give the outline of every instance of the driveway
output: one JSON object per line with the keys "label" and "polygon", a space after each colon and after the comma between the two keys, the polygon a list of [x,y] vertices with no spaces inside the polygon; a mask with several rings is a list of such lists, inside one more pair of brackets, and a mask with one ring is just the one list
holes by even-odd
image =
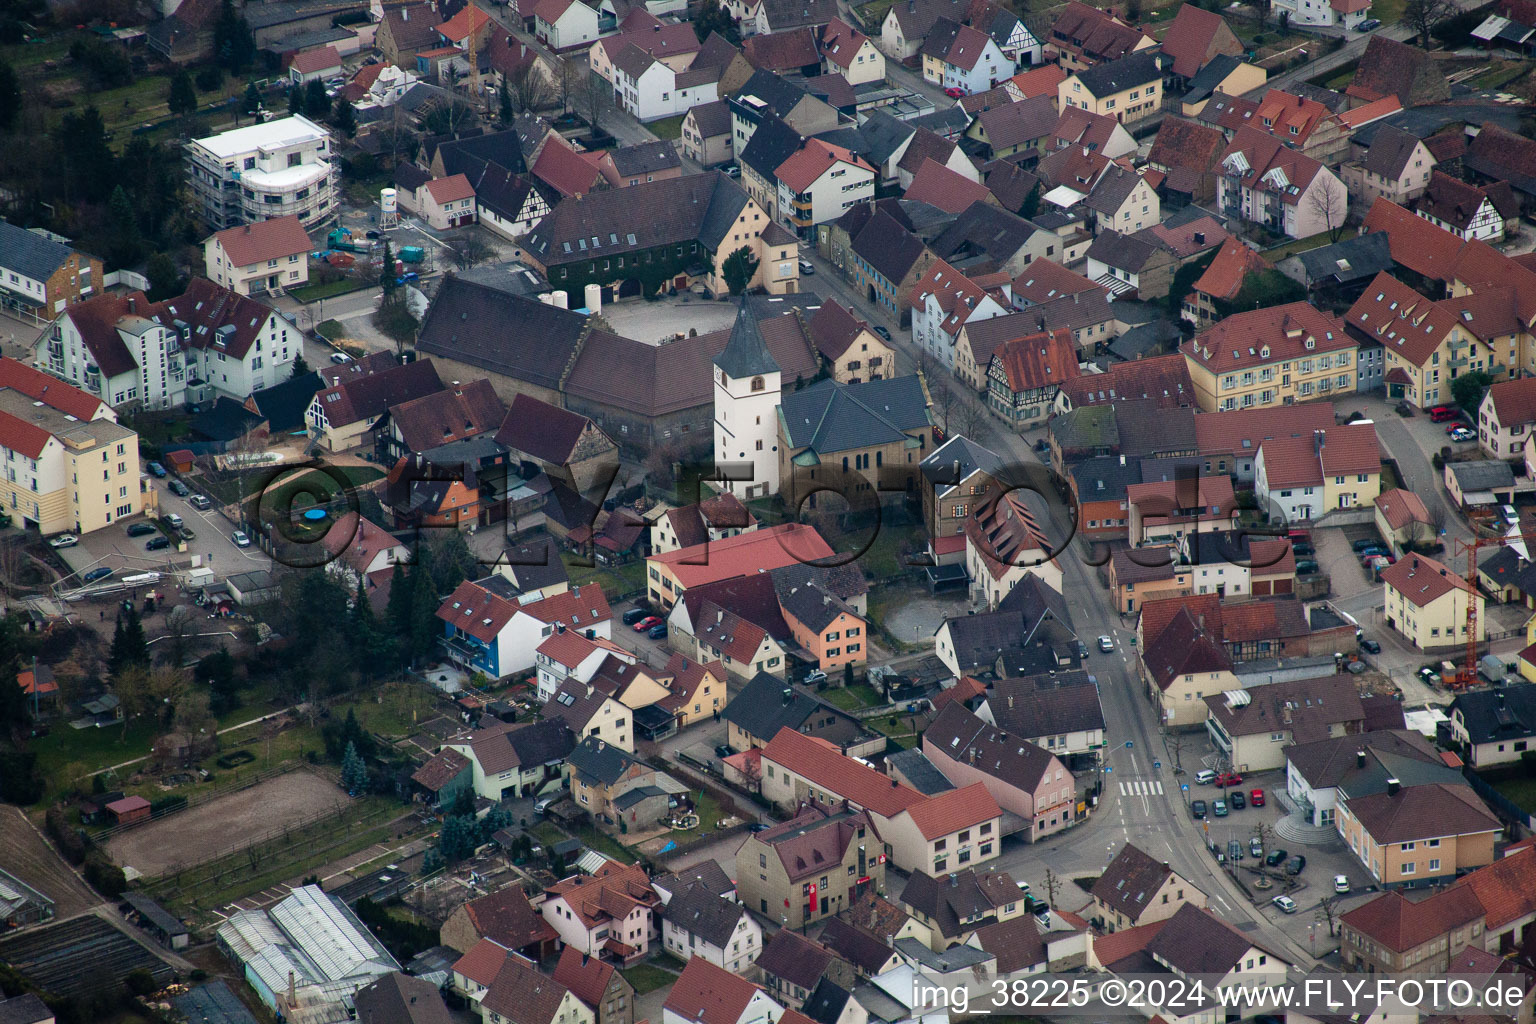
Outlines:
{"label": "driveway", "polygon": [[1336,411],[1346,412],[1358,409],[1374,421],[1378,438],[1385,451],[1397,462],[1403,487],[1419,495],[1432,517],[1444,521],[1448,551],[1454,551],[1454,540],[1470,539],[1470,531],[1444,489],[1441,474],[1433,469],[1430,459],[1447,441],[1442,425],[1431,422],[1426,414],[1417,413],[1411,419],[1404,419],[1395,411],[1394,404],[1380,397],[1350,395],[1335,404]]}

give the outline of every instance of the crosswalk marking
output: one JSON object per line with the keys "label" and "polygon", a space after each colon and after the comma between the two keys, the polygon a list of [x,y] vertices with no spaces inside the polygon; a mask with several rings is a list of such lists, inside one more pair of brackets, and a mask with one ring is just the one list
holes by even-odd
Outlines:
{"label": "crosswalk marking", "polygon": [[1163,795],[1163,783],[1157,779],[1152,781],[1142,781],[1120,782],[1119,787],[1120,794],[1124,796],[1158,796]]}

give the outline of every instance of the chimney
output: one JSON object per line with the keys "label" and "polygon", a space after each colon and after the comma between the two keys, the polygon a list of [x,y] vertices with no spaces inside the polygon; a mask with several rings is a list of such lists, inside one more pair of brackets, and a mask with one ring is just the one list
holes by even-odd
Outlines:
{"label": "chimney", "polygon": [[1323,429],[1314,430],[1314,440],[1316,450],[1320,455],[1325,446],[1326,433]]}
{"label": "chimney", "polygon": [[1364,768],[1366,763],[1366,752],[1363,750],[1358,750],[1356,756],[1357,768]]}
{"label": "chimney", "polygon": [[247,223],[244,227],[244,233],[249,234],[251,230],[251,226]]}
{"label": "chimney", "polygon": [[566,631],[566,627],[564,623],[557,623],[556,627],[557,629],[557,634],[562,634]]}
{"label": "chimney", "polygon": [[135,296],[129,295],[127,301],[130,314],[131,313],[135,312],[136,304]]}
{"label": "chimney", "polygon": [[1401,788],[1400,780],[1396,778],[1390,778],[1386,780],[1387,792],[1388,796],[1393,796],[1397,795]]}
{"label": "chimney", "polygon": [[290,1010],[294,1009],[296,1004],[296,979],[294,971],[288,971],[288,1005]]}
{"label": "chimney", "polygon": [[1204,232],[1194,232],[1193,238],[1196,245],[1205,245],[1205,236]]}
{"label": "chimney", "polygon": [[949,874],[949,880],[952,887],[958,887],[958,874],[953,872]]}

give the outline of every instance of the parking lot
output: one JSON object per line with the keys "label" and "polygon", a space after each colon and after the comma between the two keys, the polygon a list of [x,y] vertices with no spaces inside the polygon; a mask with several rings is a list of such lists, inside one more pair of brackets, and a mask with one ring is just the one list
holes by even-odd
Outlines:
{"label": "parking lot", "polygon": [[[256,547],[238,548],[229,537],[235,527],[215,509],[200,512],[168,490],[164,480],[154,480],[162,514],[176,513],[195,535],[184,551],[179,551],[176,544],[158,551],[146,550],[146,544],[157,536],[171,536],[174,532],[162,526],[156,535],[129,536],[127,531],[136,524],[154,521],[153,517],[137,516],[81,537],[78,545],[58,550],[59,554],[72,569],[81,574],[98,567],[112,568],[117,579],[124,575],[154,571],[163,573],[191,567],[195,556],[199,565],[210,568],[221,578],[237,573],[273,567],[270,557]],[[66,586],[80,586],[79,577],[66,581]]]}

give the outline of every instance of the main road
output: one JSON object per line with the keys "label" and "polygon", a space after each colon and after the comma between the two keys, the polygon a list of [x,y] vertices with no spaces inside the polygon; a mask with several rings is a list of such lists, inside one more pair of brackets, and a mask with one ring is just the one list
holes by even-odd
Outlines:
{"label": "main road", "polygon": [[[1312,963],[1309,953],[1253,906],[1207,852],[1203,827],[1190,817],[1180,781],[1192,776],[1199,754],[1184,754],[1188,775],[1175,776],[1154,709],[1134,669],[1133,627],[1116,612],[1089,559],[1088,545],[1079,539],[1062,553],[1063,587],[1076,633],[1094,650],[1085,667],[1098,678],[1109,746],[1101,798],[1087,822],[1034,844],[1008,842],[995,864],[1042,893],[1047,868],[1064,883],[1057,900],[1067,910],[1087,901],[1067,880],[1071,875],[1098,874],[1125,843],[1133,841],[1209,895],[1213,912],[1236,927],[1261,937],[1274,949],[1304,964]],[[801,279],[802,288],[836,300],[892,334],[898,373],[914,373],[919,365],[918,349],[896,319],[864,298],[813,247],[801,249],[818,273]],[[1040,464],[1029,438],[1011,431],[986,411],[978,395],[951,378],[942,383],[983,413],[974,439],[1020,467]],[[1100,634],[1115,638],[1115,652],[1099,653],[1093,642]],[[1052,538],[1065,538],[1069,529],[1059,513],[1053,517]],[[1202,742],[1185,745],[1204,748]]]}

